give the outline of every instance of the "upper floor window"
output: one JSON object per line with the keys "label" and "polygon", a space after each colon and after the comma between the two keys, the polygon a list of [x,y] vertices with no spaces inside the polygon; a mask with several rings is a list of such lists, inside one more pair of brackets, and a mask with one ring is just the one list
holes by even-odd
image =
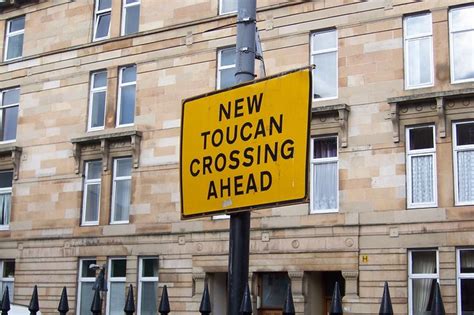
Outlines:
{"label": "upper floor window", "polygon": [[153,315],[157,314],[158,281],[158,258],[154,257],[144,257],[139,259],[139,276],[138,299],[138,314],[145,315]]}
{"label": "upper floor window", "polygon": [[417,15],[407,16],[404,19],[404,33],[405,77],[405,87],[408,89],[413,88],[424,87],[433,85],[434,78],[433,77],[433,57],[432,22],[431,12]]}
{"label": "upper floor window", "polygon": [[11,197],[12,191],[13,171],[1,171],[0,174],[0,230],[8,229],[9,228],[11,209]]}
{"label": "upper floor window", "polygon": [[134,121],[135,112],[136,92],[136,65],[131,65],[129,66],[121,67],[119,70],[119,84],[117,118],[117,126],[128,126],[133,125]]}
{"label": "upper floor window", "polygon": [[235,62],[236,58],[236,47],[230,47],[228,48],[223,48],[218,51],[218,61],[217,84],[217,89],[222,89],[233,86],[236,82],[235,77],[236,66]]}
{"label": "upper floor window", "polygon": [[470,205],[474,204],[474,121],[467,122],[460,122],[453,125],[453,156],[455,176],[455,199],[456,205]]}
{"label": "upper floor window", "polygon": [[129,223],[129,214],[131,198],[131,180],[132,158],[119,158],[114,160],[113,182],[112,193],[112,216],[111,223]]}
{"label": "upper floor window", "polygon": [[107,86],[107,71],[100,71],[91,74],[90,93],[89,102],[88,131],[99,130],[104,129],[106,108]]}
{"label": "upper floor window", "polygon": [[77,314],[84,315],[89,314],[93,299],[94,295],[94,290],[93,288],[96,277],[96,273],[94,269],[90,269],[89,266],[92,264],[96,264],[96,259],[90,258],[86,258],[79,261],[79,268],[77,302]]}
{"label": "upper floor window", "polygon": [[338,94],[338,39],[337,30],[333,29],[311,33],[311,63],[316,65],[316,67],[313,71],[313,100],[337,98]]}
{"label": "upper floor window", "polygon": [[9,296],[10,302],[13,302],[14,293],[14,289],[15,267],[15,260],[11,259],[7,259],[9,260],[1,260],[0,263],[0,270],[1,274],[0,285],[1,292],[0,293],[2,298],[6,287],[7,288],[8,286]]}
{"label": "upper floor window", "polygon": [[100,195],[101,197],[101,177],[102,163],[99,159],[98,161],[89,161],[85,163],[85,176],[83,194],[82,225],[95,225],[99,223]]}
{"label": "upper floor window", "polygon": [[140,0],[122,0],[123,2],[122,17],[122,21],[121,34],[126,35],[135,33],[139,32],[140,5]]}
{"label": "upper floor window", "polygon": [[458,83],[474,81],[474,5],[469,6],[454,8],[449,11],[450,46],[451,70],[451,83]]}
{"label": "upper floor window", "polygon": [[434,126],[407,127],[406,136],[407,168],[407,198],[408,208],[433,207],[437,207],[436,160],[435,135],[435,130]]}
{"label": "upper floor window", "polygon": [[96,0],[95,3],[94,27],[93,37],[93,41],[95,41],[109,38],[110,32],[111,10],[111,0]]}
{"label": "upper floor window", "polygon": [[0,141],[13,141],[16,139],[18,115],[20,95],[20,88],[13,88],[0,91],[0,114],[2,118],[0,120]]}
{"label": "upper floor window", "polygon": [[337,137],[334,136],[330,137],[313,138],[311,141],[311,197],[310,201],[311,213],[338,211],[338,192],[339,188],[338,181],[338,150]]}
{"label": "upper floor window", "polygon": [[106,302],[107,308],[106,315],[119,315],[123,314],[123,310],[125,303],[125,299],[126,295],[125,292],[126,270],[126,264],[127,262],[125,258],[110,258],[109,261],[108,275],[107,280],[108,280],[107,303]]}
{"label": "upper floor window", "polygon": [[457,249],[457,296],[458,309],[457,314],[461,315],[474,313],[474,299],[471,298],[474,294],[474,249],[470,248],[468,249]]}
{"label": "upper floor window", "polygon": [[433,290],[439,277],[438,258],[438,251],[433,249],[434,250],[415,250],[409,251],[409,314],[413,315],[430,314],[431,308],[431,303]]}
{"label": "upper floor window", "polygon": [[219,0],[219,14],[224,14],[233,13],[237,12],[237,0]]}
{"label": "upper floor window", "polygon": [[11,60],[22,57],[23,51],[24,32],[25,24],[25,16],[21,16],[7,21],[6,29],[5,48],[5,53],[4,60],[6,61]]}

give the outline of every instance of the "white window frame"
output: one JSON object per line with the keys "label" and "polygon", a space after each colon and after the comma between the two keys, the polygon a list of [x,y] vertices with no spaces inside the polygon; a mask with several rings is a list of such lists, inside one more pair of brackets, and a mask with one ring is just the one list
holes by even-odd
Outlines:
{"label": "white window frame", "polygon": [[[102,70],[91,73],[90,82],[89,106],[88,121],[88,131],[93,131],[102,130],[105,128],[105,124],[107,108],[107,74],[108,76],[107,70]],[[100,92],[105,92],[104,116],[104,118],[103,125],[98,127],[93,127],[91,126],[92,122],[92,112],[93,106],[94,94]],[[105,86],[101,87],[94,88],[95,78],[95,76],[100,73],[105,73],[106,75],[106,82]]]}
{"label": "white window frame", "polygon": [[[223,66],[221,64],[221,58],[222,54],[224,51],[233,49],[235,51],[235,46],[230,47],[220,48],[218,51],[218,59],[217,78],[217,85],[216,83],[217,89],[220,89],[221,87],[221,71],[224,70],[230,69],[234,69],[236,68],[236,64],[234,59],[234,64]],[[237,58],[236,54],[235,52],[235,58],[236,56]]]}
{"label": "white window frame", "polygon": [[456,279],[457,301],[457,313],[458,315],[462,315],[462,303],[461,299],[462,295],[461,288],[461,280],[464,279],[473,279],[474,281],[474,273],[461,273],[461,251],[473,251],[474,253],[474,248],[459,248],[457,249],[456,250]]}
{"label": "white window frame", "polygon": [[453,26],[452,24],[453,20],[452,16],[452,12],[469,8],[474,7],[474,5],[467,5],[469,6],[464,6],[453,8],[449,10],[449,40],[450,46],[449,44],[450,50],[450,67],[451,83],[454,84],[470,82],[474,82],[474,77],[470,79],[458,80],[455,79],[454,72],[454,48],[453,35],[456,33],[470,32],[474,32],[474,28],[455,31],[453,30]]}
{"label": "white window frame", "polygon": [[[8,224],[6,224],[0,225],[0,231],[3,230],[9,230],[9,226],[11,214],[12,206],[12,202],[10,201],[10,208],[9,213],[10,217],[8,219]],[[11,187],[4,188],[0,188],[0,194],[10,194],[10,200],[12,200],[11,198],[12,196],[12,190],[13,182]],[[2,170],[0,173],[7,172],[14,172],[11,170]],[[4,220],[5,222],[5,218],[3,218]]]}
{"label": "white window frame", "polygon": [[[5,277],[3,276],[4,272],[4,265],[5,261],[13,261],[15,265],[15,274],[16,272],[16,263],[15,259],[4,259],[0,260],[0,273],[1,271],[0,278],[0,287],[3,297],[3,284],[4,282],[8,282],[13,283],[13,289],[14,287],[15,276],[11,278],[9,277]],[[9,294],[11,297],[10,302],[13,303],[14,301],[14,292],[9,292]]]}
{"label": "white window frame", "polygon": [[[403,19],[403,26],[404,48],[404,68],[405,90],[429,87],[434,85],[434,64],[433,39],[432,20],[432,16],[430,12],[426,12],[418,14],[405,16]],[[415,41],[420,41],[425,39],[430,38],[430,71],[431,75],[430,78],[430,82],[422,84],[414,85],[409,85],[410,80],[409,75],[409,61],[408,42]],[[407,19],[424,15],[429,15],[430,19],[430,32],[426,33],[422,33],[415,35],[409,36],[407,33],[408,28],[407,25]]]}
{"label": "white window frame", "polygon": [[454,170],[455,192],[455,205],[458,206],[470,205],[474,205],[474,200],[461,202],[459,199],[458,175],[458,161],[457,156],[459,152],[468,151],[474,151],[474,144],[468,145],[457,145],[457,126],[463,124],[474,123],[474,121],[465,121],[461,122],[457,122],[453,123],[452,135],[453,141],[452,140],[453,146],[453,164]]}
{"label": "white window frame", "polygon": [[[102,40],[107,39],[110,37],[111,23],[112,13],[111,15],[112,7],[112,2],[114,1],[111,1],[111,7],[106,9],[100,10],[99,9],[99,4],[100,0],[95,0],[94,24],[93,35],[93,41],[98,41]],[[110,14],[110,20],[109,24],[108,33],[106,36],[102,37],[96,37],[97,34],[97,30],[100,17],[109,14]]]}
{"label": "white window frame", "polygon": [[[407,208],[409,209],[422,208],[437,207],[438,200],[437,185],[437,179],[436,172],[437,168],[436,153],[436,130],[434,125],[430,124],[431,125],[424,125],[408,127],[407,126],[405,134],[406,138],[406,170],[407,192]],[[411,167],[412,163],[411,161],[413,157],[426,156],[430,154],[433,158],[433,167],[432,171],[433,181],[433,202],[421,203],[413,203],[412,198],[412,190]],[[409,138],[410,134],[410,130],[421,128],[425,128],[427,127],[431,127],[433,136],[433,148],[427,149],[414,150],[410,150],[410,142]]]}
{"label": "white window frame", "polygon": [[79,259],[79,269],[78,278],[77,295],[76,310],[76,314],[80,314],[81,296],[82,287],[82,283],[86,283],[95,282],[96,278],[97,277],[82,277],[83,266],[83,262],[87,260],[96,260],[97,262],[96,258],[92,257],[84,257]]}
{"label": "white window frame", "polygon": [[[117,176],[117,164],[119,160],[121,160],[130,159],[133,165],[133,162],[132,157],[120,157],[122,158],[118,158],[114,159],[113,174],[112,196],[111,218],[110,221],[111,224],[125,224],[129,223],[129,219],[127,220],[120,220],[116,221],[114,220],[115,214],[115,203],[116,185],[118,181],[121,181],[130,180],[130,190],[133,190],[132,189],[132,173],[128,176]],[[130,211],[129,213],[129,218],[130,216]],[[130,202],[131,204],[131,199]],[[130,204],[129,207],[131,206]],[[131,191],[130,192],[131,195]]]}
{"label": "white window frame", "polygon": [[[413,292],[413,287],[412,280],[417,279],[436,279],[439,284],[439,253],[438,249],[412,249],[408,251],[408,299],[409,315],[413,315],[413,306],[412,302]],[[412,257],[412,252],[423,252],[423,251],[427,252],[431,252],[436,251],[436,273],[424,274],[412,274],[412,265],[413,264]]]}
{"label": "white window frame", "polygon": [[101,196],[99,196],[98,215],[97,214],[98,220],[96,221],[85,221],[86,215],[87,193],[87,189],[88,185],[99,185],[99,190],[101,193],[102,187],[101,183],[102,177],[102,176],[96,179],[89,179],[87,178],[89,166],[89,163],[93,162],[97,162],[99,160],[92,160],[90,161],[86,161],[85,163],[84,170],[85,168],[84,174],[83,197],[82,212],[81,225],[84,226],[98,225],[99,223],[100,216]]}
{"label": "white window frame", "polygon": [[[158,270],[159,268],[159,261],[157,256],[155,256],[147,257],[149,256],[139,257],[139,268],[138,287],[137,308],[137,314],[141,314],[141,306],[142,288],[142,284],[145,282],[156,282],[158,287],[159,277],[160,276],[154,277],[144,277],[142,276],[143,266],[143,260],[146,259],[156,259],[158,263]],[[158,302],[158,298],[157,296],[157,300]]]}
{"label": "white window frame", "polygon": [[[121,31],[121,36],[131,35],[133,33],[127,34],[125,34],[125,28],[127,13],[128,10],[127,9],[134,6],[140,6],[141,4],[141,0],[135,0],[137,1],[132,3],[126,4],[127,0],[122,0],[122,12]],[[138,21],[139,26],[140,25],[140,21]]]}
{"label": "white window frame", "polygon": [[[119,68],[119,78],[118,99],[117,113],[116,120],[116,127],[124,127],[133,126],[134,124],[135,123],[120,124],[120,120],[122,107],[121,102],[122,102],[121,97],[122,99],[122,88],[134,85],[135,87],[135,93],[136,93],[136,88],[137,80],[129,82],[123,83],[122,80],[123,72],[126,68],[133,67],[135,68],[136,76],[137,78],[137,69],[136,65],[126,65],[128,66],[123,66]],[[135,94],[134,116],[134,120],[135,122],[136,102],[136,94]]]}
{"label": "white window frame", "polygon": [[[314,56],[321,54],[329,53],[334,51],[336,55],[336,95],[334,96],[322,98],[314,98],[314,86],[311,87],[312,101],[321,101],[338,99],[339,89],[339,78],[338,47],[338,30],[334,28],[332,29],[328,29],[315,31],[311,33],[310,49],[311,53],[310,63],[314,65]],[[336,39],[336,44],[335,48],[331,48],[318,50],[313,50],[313,42],[315,34],[327,33],[329,32],[333,32]]]}
{"label": "white window frame", "polygon": [[[23,50],[21,55],[20,56],[8,59],[7,57],[8,55],[9,42],[10,38],[16,36],[21,35],[25,33],[25,29],[24,28],[20,30],[12,32],[10,32],[11,24],[12,21],[22,17],[25,21],[26,24],[26,21],[25,16],[18,16],[7,21],[6,31],[5,42],[4,57],[4,61],[10,61],[18,59],[23,57]],[[23,41],[22,46],[24,46],[24,38]]]}
{"label": "white window frame", "polygon": [[[339,211],[339,140],[337,135],[329,135],[325,136],[317,136],[311,138],[310,149],[310,177],[310,214],[334,213]],[[336,175],[337,191],[336,195],[337,201],[337,207],[334,209],[322,209],[318,210],[314,209],[314,202],[313,189],[315,184],[314,175],[313,177],[315,164],[329,163],[327,162],[336,163],[337,171]],[[321,139],[329,139],[331,138],[336,138],[337,156],[328,158],[314,158],[314,141]]]}
{"label": "white window frame", "polygon": [[[20,103],[19,104],[20,98],[19,96],[19,98],[18,103],[11,104],[7,105],[3,105],[3,101],[4,93],[13,90],[18,90],[20,95],[20,88],[18,87],[14,87],[16,88],[9,88],[1,90],[0,91],[0,110],[2,113],[3,116],[3,111],[7,108],[15,107],[15,106],[19,107]],[[15,135],[15,139],[8,140],[4,140],[4,141],[0,139],[0,144],[11,143],[16,142],[16,137]],[[4,135],[4,130],[0,130],[2,139]],[[16,122],[17,127],[18,129],[18,119]],[[4,128],[4,126],[0,127],[3,128]]]}
{"label": "white window frame", "polygon": [[233,14],[237,13],[238,10],[226,11],[225,13],[223,10],[223,2],[226,1],[239,1],[237,0],[219,0],[219,15]]}
{"label": "white window frame", "polygon": [[[123,282],[125,286],[125,290],[126,288],[126,277],[111,277],[112,271],[112,261],[117,260],[125,260],[127,265],[127,261],[126,257],[114,257],[108,259],[107,281],[107,287],[108,289],[106,299],[106,315],[110,315],[110,303],[111,283],[114,282]],[[124,299],[123,301],[125,306],[126,297],[124,295]]]}

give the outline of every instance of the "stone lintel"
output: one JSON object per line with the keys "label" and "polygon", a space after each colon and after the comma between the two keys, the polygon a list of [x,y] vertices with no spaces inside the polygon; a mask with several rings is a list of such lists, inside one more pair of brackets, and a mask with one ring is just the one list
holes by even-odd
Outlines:
{"label": "stone lintel", "polygon": [[13,170],[13,177],[16,181],[18,178],[19,168],[22,149],[21,147],[9,145],[0,145],[0,168],[4,169],[8,168],[12,168]]}

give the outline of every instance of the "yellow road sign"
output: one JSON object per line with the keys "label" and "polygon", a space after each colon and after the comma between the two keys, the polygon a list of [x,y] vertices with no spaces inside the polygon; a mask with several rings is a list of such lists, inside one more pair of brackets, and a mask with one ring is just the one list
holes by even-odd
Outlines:
{"label": "yellow road sign", "polygon": [[272,206],[305,200],[307,192],[307,174],[308,140],[311,92],[311,72],[309,68],[283,74],[222,91],[196,97],[183,101],[182,115],[180,172],[181,178],[181,200],[182,218],[186,218]]}

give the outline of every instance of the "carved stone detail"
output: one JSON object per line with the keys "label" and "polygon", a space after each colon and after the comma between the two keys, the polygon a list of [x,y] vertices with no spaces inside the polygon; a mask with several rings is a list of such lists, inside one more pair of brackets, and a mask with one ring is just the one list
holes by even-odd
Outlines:
{"label": "carved stone detail", "polygon": [[446,116],[444,102],[444,98],[440,97],[439,97],[437,98],[436,99],[436,106],[438,117],[438,127],[439,137],[441,138],[445,138],[446,136]]}
{"label": "carved stone detail", "polygon": [[19,169],[22,151],[22,148],[15,146],[10,146],[8,147],[0,147],[0,163],[2,167],[14,168],[13,169],[13,179],[17,180],[18,179]]}
{"label": "carved stone detail", "polygon": [[329,115],[333,116],[335,121],[339,123],[340,133],[340,145],[344,148],[348,146],[348,120],[350,109],[349,105],[343,104],[337,104],[339,105],[334,105],[320,106],[312,108],[312,117],[317,116],[321,122],[326,122]]}
{"label": "carved stone detail", "polygon": [[399,120],[398,107],[397,103],[391,103],[390,106],[390,117],[392,124],[392,134],[393,142],[397,144],[400,140],[399,131]]}

